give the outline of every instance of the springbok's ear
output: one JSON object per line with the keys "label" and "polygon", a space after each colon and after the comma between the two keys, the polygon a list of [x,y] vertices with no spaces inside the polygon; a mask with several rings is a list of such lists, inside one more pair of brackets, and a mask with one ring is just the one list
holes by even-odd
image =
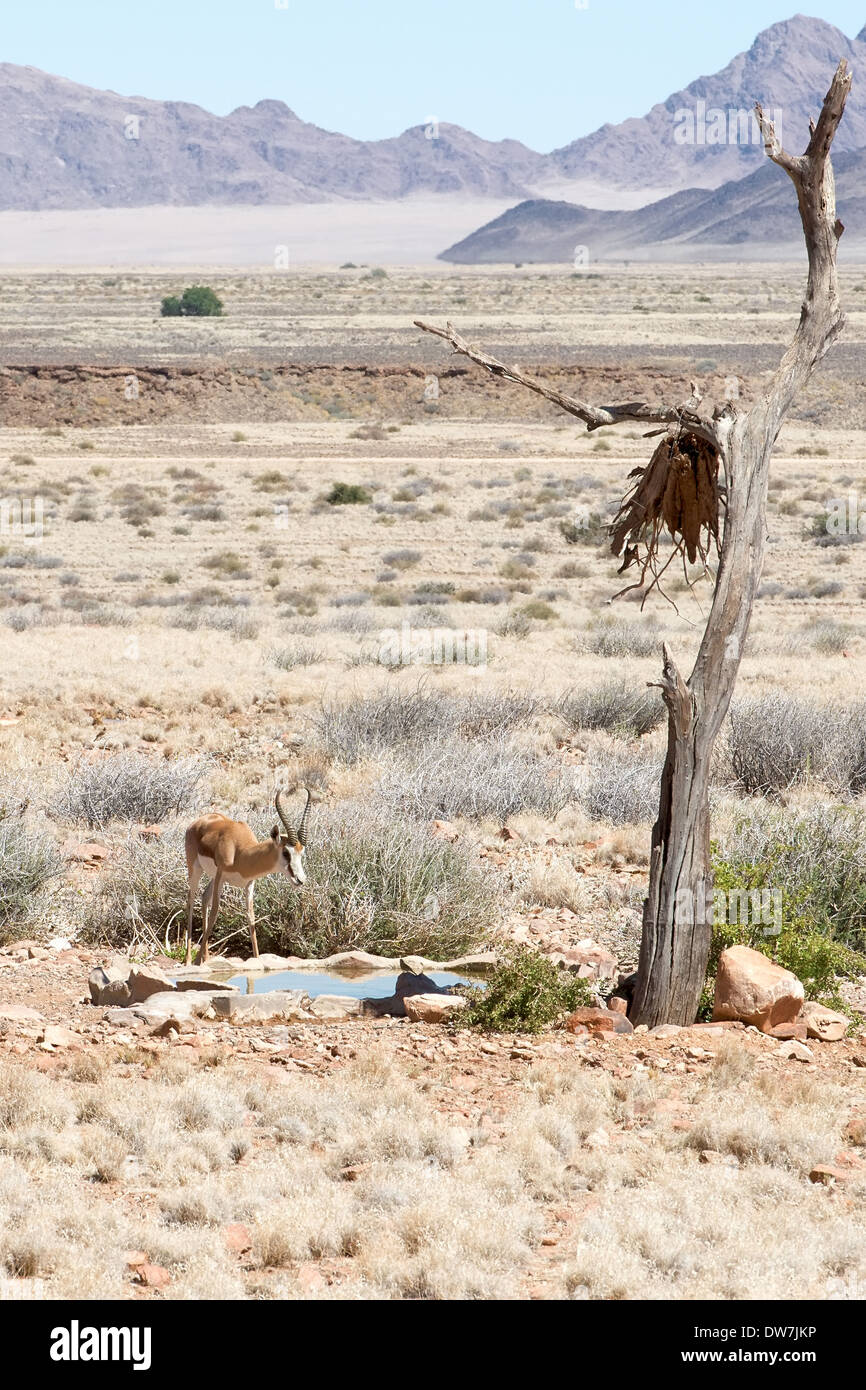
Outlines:
{"label": "springbok's ear", "polygon": [[278,825],[274,825],[271,832],[271,839],[276,843],[278,843],[280,839],[280,831]]}

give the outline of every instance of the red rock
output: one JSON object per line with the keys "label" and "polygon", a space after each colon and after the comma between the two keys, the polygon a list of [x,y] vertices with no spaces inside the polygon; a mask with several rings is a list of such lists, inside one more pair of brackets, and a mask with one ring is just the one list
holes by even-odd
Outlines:
{"label": "red rock", "polygon": [[808,1035],[808,1029],[805,1019],[798,1018],[788,1022],[779,1024],[764,1030],[768,1035],[781,1040],[797,1040],[805,1043]]}
{"label": "red rock", "polygon": [[776,964],[763,954],[745,946],[733,946],[721,952],[716,979],[713,1019],[717,1020],[738,1019],[765,1031],[777,1025],[792,1021],[800,1014],[804,999],[803,985],[791,972]]}
{"label": "red rock", "polygon": [[146,1287],[160,1289],[172,1283],[170,1273],[163,1267],[148,1263],[137,1265],[135,1271],[141,1284]]}
{"label": "red rock", "polygon": [[633,1033],[633,1027],[622,1014],[608,1009],[591,1007],[579,1007],[565,1021],[564,1026],[567,1031],[576,1031],[575,1025],[588,1029],[591,1034],[615,1033]]}
{"label": "red rock", "polygon": [[79,1049],[83,1046],[83,1040],[79,1035],[66,1028],[59,1025],[46,1025],[39,1041],[44,1046]]}
{"label": "red rock", "polygon": [[454,842],[460,837],[452,823],[436,819],[432,822],[431,831],[434,836]]}
{"label": "red rock", "polygon": [[832,1185],[838,1182],[844,1182],[848,1176],[847,1172],[840,1168],[824,1164],[817,1164],[810,1172],[809,1177],[811,1182]]}
{"label": "red rock", "polygon": [[96,842],[85,842],[74,844],[66,847],[67,857],[74,862],[89,863],[98,862],[107,858],[109,853],[107,847]]}
{"label": "red rock", "polygon": [[242,1254],[251,1248],[252,1241],[248,1227],[241,1223],[229,1223],[223,1230],[223,1239],[226,1247],[231,1253]]}
{"label": "red rock", "polygon": [[43,1016],[37,1011],[24,1005],[15,1003],[0,1003],[0,1020],[4,1020],[16,1022],[30,1022],[39,1023],[43,1021]]}
{"label": "red rock", "polygon": [[617,996],[612,996],[607,1000],[608,1010],[626,1015],[628,1007],[628,1001],[624,998]]}
{"label": "red rock", "polygon": [[847,1016],[811,1000],[803,1006],[803,1020],[809,1038],[832,1042],[840,1041],[845,1038],[850,1022]]}
{"label": "red rock", "polygon": [[503,841],[508,842],[522,841],[522,837],[514,830],[508,826],[503,826],[498,833],[498,838]]}

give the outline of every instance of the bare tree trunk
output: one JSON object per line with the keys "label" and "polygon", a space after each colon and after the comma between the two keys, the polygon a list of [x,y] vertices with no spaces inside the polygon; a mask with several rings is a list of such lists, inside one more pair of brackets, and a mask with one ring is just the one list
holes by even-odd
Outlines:
{"label": "bare tree trunk", "polygon": [[672,408],[636,402],[596,407],[560,392],[470,346],[448,323],[444,330],[416,320],[416,325],[449,341],[454,349],[493,374],[522,385],[584,421],[590,431],[628,419],[656,423],[709,440],[717,452],[725,475],[725,520],[713,601],[693,671],[685,682],[665,646],[661,686],[668,713],[668,744],[662,778],[659,813],[652,835],[648,896],[645,901],[639,970],[630,1015],[633,1023],[693,1022],[705,977],[711,937],[712,878],[709,842],[709,774],[714,745],[733,693],[762,569],[766,527],[766,502],[771,452],[789,406],[843,327],[836,272],[836,248],[843,229],[837,220],[830,150],[850,89],[851,77],[843,60],[837,69],[803,156],[790,156],[780,147],[773,126],[756,107],[768,156],[788,173],[795,185],[808,257],[808,280],[798,329],[767,391],[745,415],[728,403],[709,418],[698,413],[699,397]]}
{"label": "bare tree trunk", "polygon": [[796,187],[809,263],[807,288],[798,330],[767,392],[747,414],[719,418],[721,451],[727,475],[727,501],[723,543],[713,602],[693,672],[685,684],[666,650],[661,688],[668,710],[668,746],[662,781],[659,814],[652,833],[649,890],[645,901],[640,961],[630,1016],[634,1024],[689,1023],[695,1019],[704,981],[711,937],[712,881],[709,842],[709,770],[715,742],[732,697],[762,569],[766,531],[766,500],[772,449],[789,405],[845,325],[838,298],[836,250],[843,228],[836,219],[834,183],[829,151],[851,86],[844,61],[838,67],[804,156],[792,157],[780,148],[771,123],[758,111],[767,153],[788,172]]}

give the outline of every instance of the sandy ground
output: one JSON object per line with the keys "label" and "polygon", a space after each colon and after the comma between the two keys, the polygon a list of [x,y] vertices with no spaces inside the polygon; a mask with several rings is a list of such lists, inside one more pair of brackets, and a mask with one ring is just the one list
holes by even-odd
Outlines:
{"label": "sandy ground", "polygon": [[[315,717],[323,702],[416,687],[457,694],[528,691],[551,702],[568,690],[618,681],[640,690],[656,676],[662,636],[687,670],[710,593],[675,576],[668,602],[610,607],[617,562],[562,526],[608,516],[652,444],[634,427],[595,436],[468,369],[451,378],[448,352],[407,326],[417,313],[466,319],[475,336],[560,374],[602,399],[681,395],[693,374],[715,400],[733,366],[745,402],[754,397],[796,318],[800,281],[792,267],[771,288],[757,274],[655,270],[595,280],[535,272],[429,275],[422,270],[212,278],[233,311],[223,322],[166,324],[153,306],[178,284],[162,273],[7,275],[2,284],[0,396],[5,535],[0,536],[0,747],[5,777],[31,799],[30,820],[64,847],[63,875],[37,913],[6,928],[7,939],[37,941],[0,955],[0,1263],[40,1296],[362,1298],[863,1298],[866,1267],[862,1037],[813,1046],[803,1061],[746,1030],[603,1039],[462,1036],[404,1023],[231,1028],[211,1022],[167,1038],[117,1027],[86,1001],[86,974],[103,952],[84,945],[47,954],[51,937],[74,934],[103,875],[112,874],[136,828],[71,824],[58,813],[59,793],[78,759],[123,751],[162,761],[203,753],[211,760],[207,804],[263,809],[275,779],[318,767],[329,803],[371,796],[382,768],[323,755]],[[866,546],[818,544],[831,499],[844,497],[856,524],[866,448],[862,395],[863,278],[852,270],[843,279],[850,329],[782,430],[774,459],[764,583],[740,677],[741,696],[778,688],[828,703],[861,699],[866,658]],[[534,813],[479,821],[457,827],[481,862],[503,874],[501,931],[551,951],[594,935],[632,968],[648,862],[649,822],[613,825],[570,807],[552,820]],[[486,663],[383,666],[383,635],[401,627],[485,630]],[[661,752],[663,730],[630,740],[565,728],[548,715],[518,733],[535,752],[577,767],[598,747],[629,763]],[[366,489],[352,506],[325,500],[336,482]],[[40,533],[25,535],[22,510],[40,500]],[[95,836],[106,854],[82,862],[76,841]],[[139,394],[123,394],[128,365],[142,368]],[[46,1023],[71,1030],[59,1043],[43,1040]],[[755,1230],[774,1259],[755,1260]],[[161,1273],[142,1280],[140,1254]],[[440,393],[424,393],[442,363]],[[791,802],[827,796],[807,786]]]}
{"label": "sandy ground", "polygon": [[[299,266],[337,264],[350,260],[378,265],[420,264],[434,261],[442,251],[513,206],[515,199],[484,199],[429,195],[388,202],[341,202],[265,207],[161,207],[0,213],[0,266],[229,266],[266,268],[273,266],[277,247],[285,248],[290,264]],[[577,202],[591,207],[632,208],[665,196],[668,190],[640,191],[611,190],[592,183],[566,183],[545,189],[543,196]]]}

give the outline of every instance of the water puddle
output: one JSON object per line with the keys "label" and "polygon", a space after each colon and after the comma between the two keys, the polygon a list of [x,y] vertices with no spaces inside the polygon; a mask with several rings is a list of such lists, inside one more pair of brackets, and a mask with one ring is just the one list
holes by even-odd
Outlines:
{"label": "water puddle", "polygon": [[[227,981],[245,994],[262,993],[278,990],[303,990],[312,998],[325,994],[361,999],[382,999],[394,996],[398,973],[379,971],[348,975],[343,972],[308,972],[301,970],[289,970],[247,975],[241,973],[230,976]],[[483,978],[443,971],[432,971],[424,976],[438,987],[474,985],[484,987],[486,982]]]}

